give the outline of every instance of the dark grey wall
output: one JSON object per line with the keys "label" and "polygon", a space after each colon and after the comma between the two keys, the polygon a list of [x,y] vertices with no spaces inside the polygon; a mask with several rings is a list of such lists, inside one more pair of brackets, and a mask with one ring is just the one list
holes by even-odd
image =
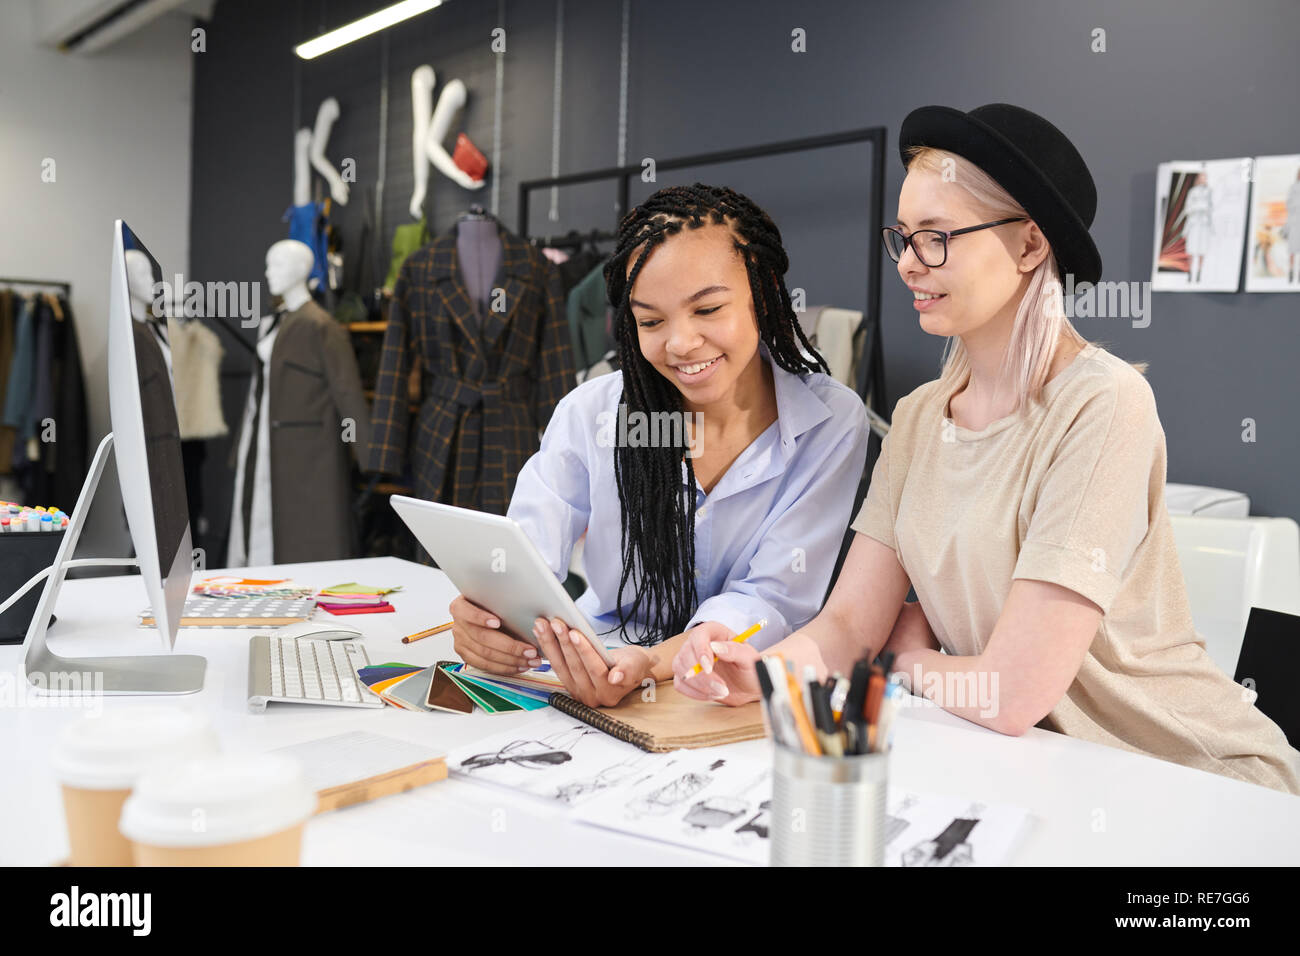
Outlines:
{"label": "dark grey wall", "polygon": [[[627,161],[661,158],[874,125],[889,129],[885,215],[891,218],[903,174],[894,152],[900,122],[913,107],[936,102],[966,109],[995,100],[1015,103],[1046,115],[1073,139],[1091,167],[1100,195],[1094,231],[1110,281],[1150,278],[1155,168],[1159,161],[1300,152],[1300,123],[1293,105],[1300,69],[1293,47],[1300,30],[1300,5],[1290,0],[1094,0],[1090,3],[934,0],[921,6],[893,2],[632,0]],[[210,25],[209,52],[196,59],[192,273],[199,279],[257,279],[266,247],[286,234],[278,218],[289,203],[293,130],[312,123],[320,99],[333,94],[343,107],[328,154],[358,159],[357,195],[376,184],[381,61],[387,56],[389,115],[382,244],[406,215],[410,192],[410,72],[420,62],[467,83],[471,99],[460,127],[491,156],[495,58],[487,46],[499,4],[457,0],[392,30],[306,64],[291,56],[290,45],[376,7],[374,0],[266,3],[220,0]],[[1079,330],[1127,359],[1145,359],[1168,439],[1170,480],[1235,488],[1251,494],[1255,513],[1300,517],[1300,447],[1294,417],[1300,398],[1294,364],[1300,333],[1295,296],[1236,294],[1157,294],[1147,329],[1116,319],[1077,319]],[[936,374],[942,343],[920,331],[907,293],[865,227],[869,148],[851,146],[668,176],[634,191],[634,201],[660,185],[697,178],[724,182],[751,195],[773,213],[792,253],[791,286],[806,289],[808,302],[863,307],[867,269],[884,267],[883,332],[890,403]],[[517,182],[550,174],[556,5],[544,0],[511,0],[504,5],[507,37],[499,215],[514,226]],[[565,0],[561,173],[615,164],[616,157],[620,4],[611,0]],[[549,195],[536,193],[530,213],[534,233],[613,227],[613,188],[587,186],[561,190],[558,221],[548,221]],[[431,172],[434,228],[445,230],[470,201],[488,202],[490,187],[472,194]],[[361,207],[355,202],[337,216],[354,262]],[[791,30],[807,30],[807,53],[791,53]],[[1256,420],[1258,442],[1241,442],[1241,420]],[[1106,30],[1106,53],[1091,52],[1093,29]],[[211,497],[221,498],[223,477],[213,467]]]}

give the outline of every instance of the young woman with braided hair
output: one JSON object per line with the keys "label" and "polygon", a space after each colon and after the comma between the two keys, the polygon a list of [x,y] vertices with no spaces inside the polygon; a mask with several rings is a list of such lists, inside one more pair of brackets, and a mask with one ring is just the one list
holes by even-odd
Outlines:
{"label": "young woman with braided hair", "polygon": [[[752,642],[759,648],[780,640],[815,616],[825,595],[864,465],[867,435],[865,411],[856,393],[831,379],[796,320],[784,279],[789,263],[778,228],[761,208],[731,189],[700,184],[661,189],[624,217],[605,274],[621,369],[582,384],[559,402],[536,454],[521,472],[507,513],[521,524],[559,578],[566,573],[575,542],[585,533],[584,561],[589,587],[576,603],[605,637],[622,632],[610,669],[567,622],[538,620],[534,634],[569,694],[592,706],[611,705],[647,681],[671,678],[673,657],[690,636],[703,643],[726,641],[760,619],[767,622]],[[470,664],[502,675],[527,670],[539,661],[536,649],[501,632],[499,619],[460,596],[451,606],[456,651]]]}

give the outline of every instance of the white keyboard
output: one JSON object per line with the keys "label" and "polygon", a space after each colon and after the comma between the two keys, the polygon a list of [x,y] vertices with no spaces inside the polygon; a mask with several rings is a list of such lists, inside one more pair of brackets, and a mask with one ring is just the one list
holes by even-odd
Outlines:
{"label": "white keyboard", "polygon": [[385,703],[359,680],[355,671],[370,664],[365,651],[359,642],[348,640],[326,640],[306,638],[283,638],[270,635],[255,635],[249,641],[248,701],[251,712],[264,712],[269,701],[320,704],[336,706],[382,708]]}

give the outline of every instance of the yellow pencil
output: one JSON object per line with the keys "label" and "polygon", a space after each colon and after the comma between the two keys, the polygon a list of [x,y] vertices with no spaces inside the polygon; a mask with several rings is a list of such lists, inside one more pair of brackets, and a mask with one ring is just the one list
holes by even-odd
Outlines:
{"label": "yellow pencil", "polygon": [[402,638],[402,643],[407,644],[420,640],[426,637],[441,633],[453,627],[455,621],[452,621]]}
{"label": "yellow pencil", "polygon": [[[767,623],[767,619],[762,619],[744,631],[734,637],[732,641],[738,643],[743,643],[753,636]],[[688,672],[687,677],[692,677],[701,672],[702,666],[697,663],[692,670]],[[712,660],[717,660],[716,654]]]}

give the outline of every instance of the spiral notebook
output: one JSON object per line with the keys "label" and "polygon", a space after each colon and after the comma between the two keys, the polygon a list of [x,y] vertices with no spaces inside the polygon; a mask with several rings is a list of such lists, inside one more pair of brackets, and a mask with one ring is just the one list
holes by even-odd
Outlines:
{"label": "spiral notebook", "polygon": [[735,707],[695,700],[678,693],[670,682],[664,682],[655,686],[653,700],[645,700],[646,691],[633,693],[616,707],[593,709],[562,693],[553,693],[549,700],[551,706],[616,738],[630,743],[648,752],[663,752],[716,746],[761,738],[766,734],[759,702]]}

